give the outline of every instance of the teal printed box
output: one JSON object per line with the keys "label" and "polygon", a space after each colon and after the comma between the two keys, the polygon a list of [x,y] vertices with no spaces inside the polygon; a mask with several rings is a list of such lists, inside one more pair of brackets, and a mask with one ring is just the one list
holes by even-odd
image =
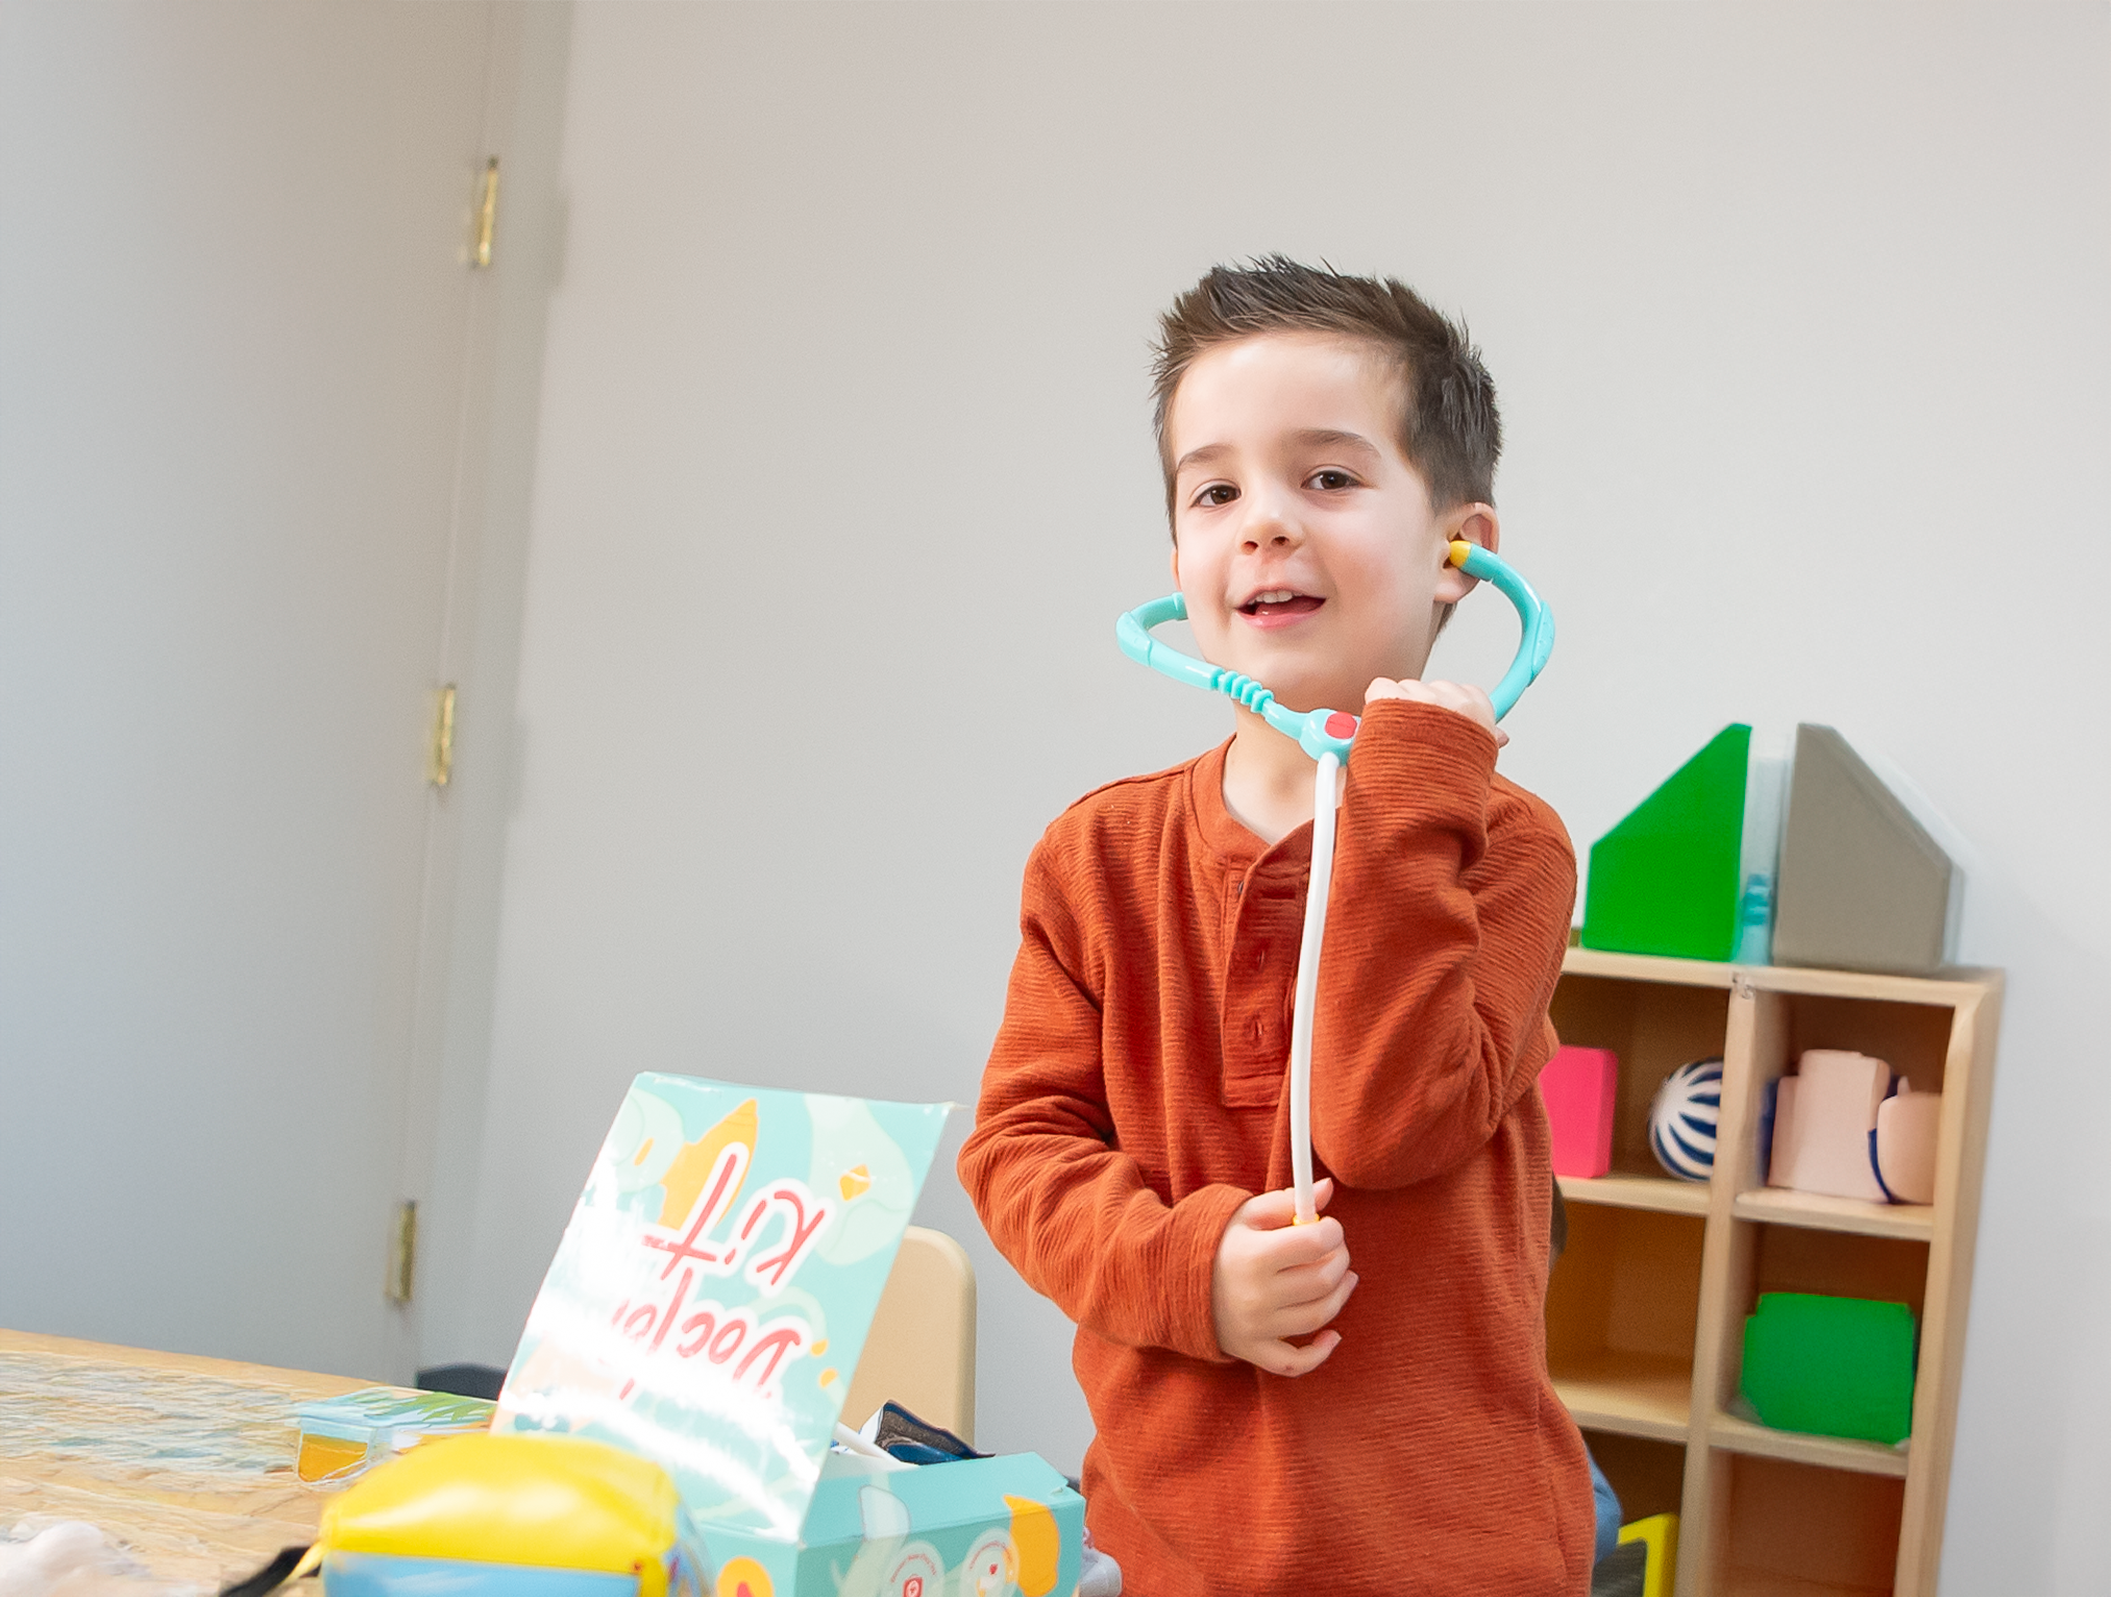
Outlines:
{"label": "teal printed box", "polygon": [[1084,1503],[1052,1468],[1031,1454],[898,1468],[830,1452],[842,1404],[943,1126],[946,1108],[786,1092],[649,1073],[634,1080],[595,1164],[532,1310],[499,1401],[493,1429],[576,1433],[620,1445],[663,1465],[701,1532],[719,1597],[1068,1597],[1079,1577]]}
{"label": "teal printed box", "polygon": [[787,1567],[777,1548],[756,1539],[705,1530],[710,1557],[720,1568],[719,1597],[743,1597],[742,1573],[759,1569],[765,1582],[747,1585],[746,1597],[789,1591],[835,1597],[1025,1597],[1073,1592],[1081,1574],[1084,1501],[1054,1468],[1030,1453],[887,1470],[876,1462],[836,1454],[826,1461],[794,1555],[795,1585],[772,1571]]}

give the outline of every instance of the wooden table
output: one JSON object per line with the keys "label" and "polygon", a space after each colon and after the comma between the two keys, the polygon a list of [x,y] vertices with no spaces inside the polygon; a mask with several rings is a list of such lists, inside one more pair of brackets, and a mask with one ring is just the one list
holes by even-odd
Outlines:
{"label": "wooden table", "polygon": [[301,1403],[375,1384],[361,1380],[0,1330],[0,1534],[29,1514],[93,1522],[161,1579],[213,1589],[254,1571],[282,1547],[312,1542],[325,1497],[295,1480],[293,1411]]}

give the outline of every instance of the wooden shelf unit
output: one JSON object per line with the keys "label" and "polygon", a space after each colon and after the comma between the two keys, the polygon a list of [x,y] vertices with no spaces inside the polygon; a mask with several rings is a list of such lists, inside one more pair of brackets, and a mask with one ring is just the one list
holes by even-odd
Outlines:
{"label": "wooden shelf unit", "polygon": [[[1997,971],[1959,970],[1931,979],[1617,955],[1571,947],[1552,1008],[1563,1043],[1610,1048],[1620,1057],[1612,1173],[1599,1179],[1562,1178],[1571,1239],[1548,1288],[1548,1360],[1557,1387],[1633,1517],[1667,1507],[1674,1481],[1681,1520],[1678,1597],[1935,1597],[2003,979]],[[1911,1438],[1900,1447],[1776,1430],[1754,1422],[1738,1400],[1744,1322],[1762,1291],[1820,1291],[1909,1303],[1921,1321]],[[1763,1090],[1812,1047],[1852,1048],[1882,1058],[1918,1090],[1944,1092],[1934,1204],[1883,1205],[1770,1189],[1760,1183],[1757,1137]],[[1676,1066],[1716,1054],[1724,1060],[1716,1165],[1706,1184],[1669,1179],[1648,1152],[1647,1108],[1658,1083]]]}

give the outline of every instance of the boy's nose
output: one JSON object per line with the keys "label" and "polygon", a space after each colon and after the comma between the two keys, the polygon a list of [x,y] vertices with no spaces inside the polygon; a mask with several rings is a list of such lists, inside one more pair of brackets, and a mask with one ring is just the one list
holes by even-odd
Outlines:
{"label": "boy's nose", "polygon": [[1243,543],[1251,553],[1265,548],[1294,545],[1302,539],[1302,531],[1295,518],[1280,505],[1256,501],[1253,512],[1245,526]]}

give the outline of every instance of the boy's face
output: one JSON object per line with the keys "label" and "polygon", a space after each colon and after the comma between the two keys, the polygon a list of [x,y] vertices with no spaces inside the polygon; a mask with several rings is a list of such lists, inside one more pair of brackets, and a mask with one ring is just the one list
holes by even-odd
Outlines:
{"label": "boy's face", "polygon": [[1445,606],[1464,596],[1474,582],[1446,563],[1454,535],[1495,547],[1496,518],[1485,504],[1434,512],[1423,477],[1400,450],[1397,388],[1378,355],[1357,341],[1323,334],[1275,333],[1215,347],[1193,361],[1175,391],[1167,420],[1168,451],[1173,463],[1173,572],[1206,659],[1256,678],[1290,709],[1336,708],[1360,713],[1371,680],[1420,676]]}

